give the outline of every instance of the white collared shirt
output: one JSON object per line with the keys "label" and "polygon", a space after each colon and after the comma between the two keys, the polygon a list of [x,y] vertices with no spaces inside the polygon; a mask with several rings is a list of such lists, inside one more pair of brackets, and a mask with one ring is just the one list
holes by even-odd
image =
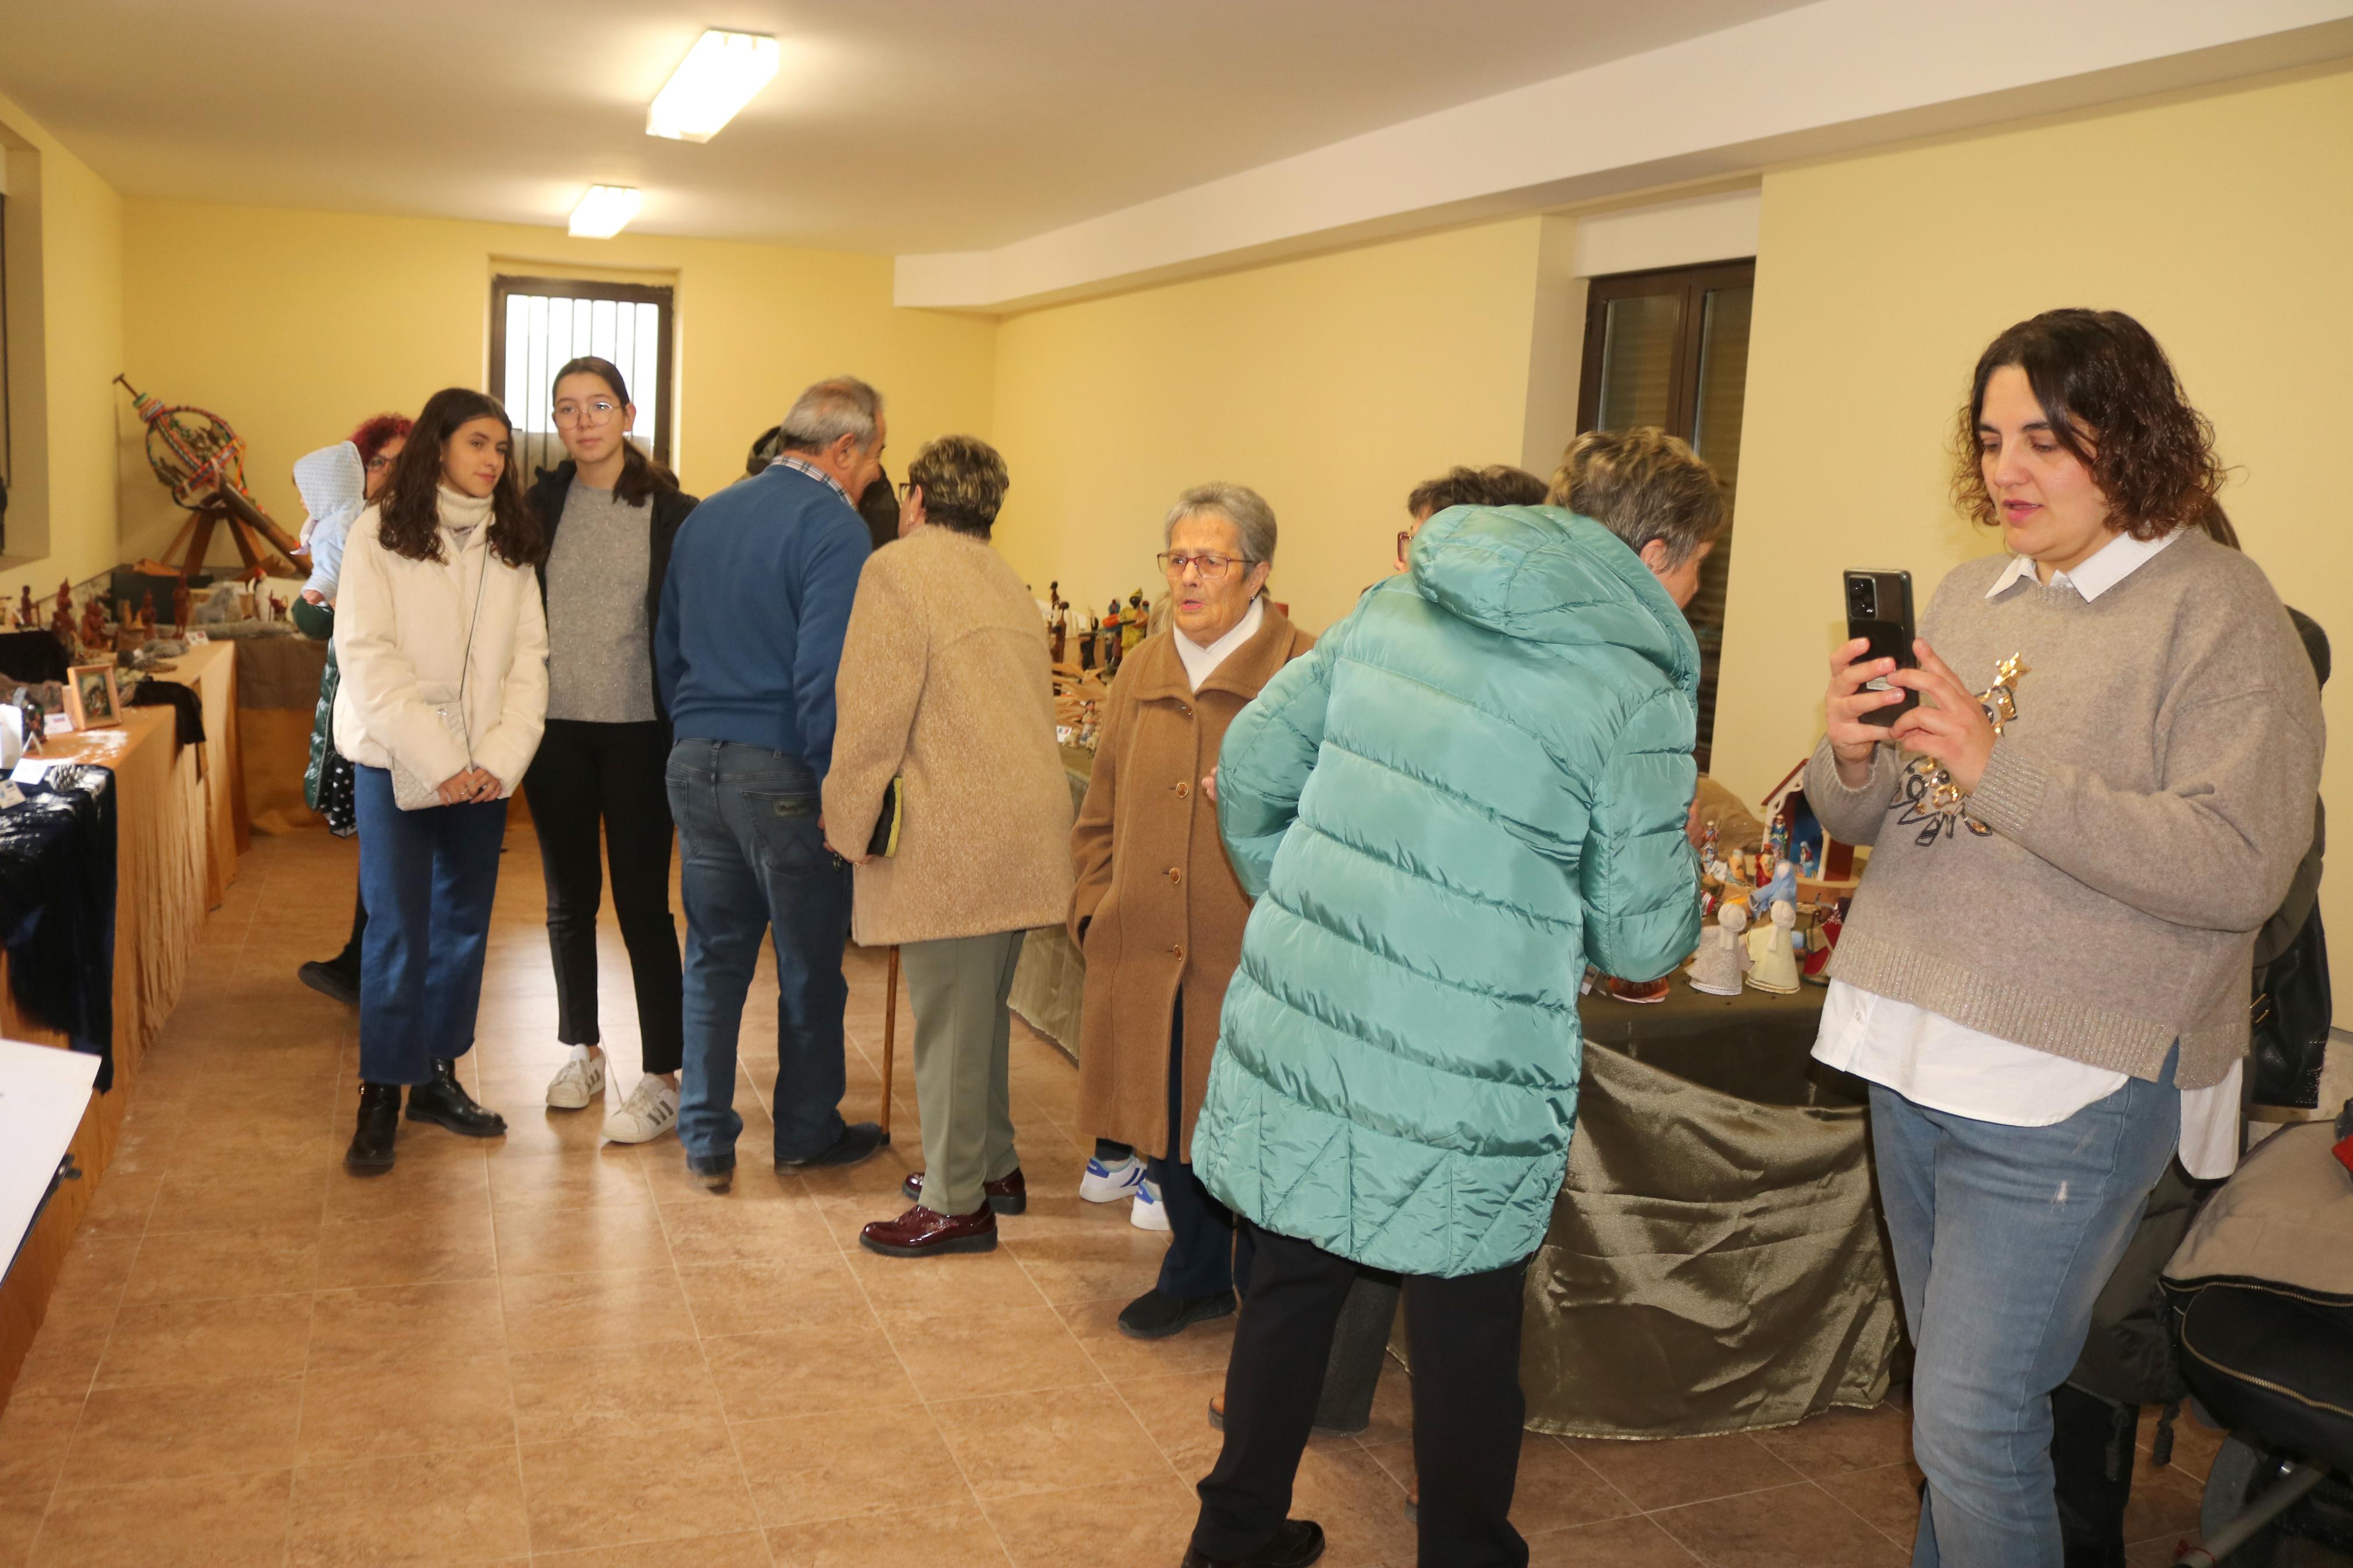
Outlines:
{"label": "white collared shirt", "polygon": [[1180,627],[1174,629],[1175,646],[1185,668],[1190,689],[1197,694],[1204,681],[1222,662],[1260,630],[1263,618],[1263,599],[1253,595],[1247,611],[1236,626],[1206,647],[1194,642]]}
{"label": "white collared shirt", "polygon": [[[2047,1053],[1969,1028],[1924,1008],[1832,981],[1812,1056],[1825,1064],[1888,1088],[1922,1106],[1998,1124],[2024,1127],[2052,1126],[2125,1087],[2126,1075]],[[2179,1156],[2191,1176],[2209,1180],[2231,1174],[2238,1159],[2242,1060],[2214,1087],[2180,1091]],[[2053,573],[2049,587],[2071,587],[2087,603],[2094,602],[2176,541],[2179,531],[2152,542],[2120,534],[2069,573]],[[1997,598],[2039,574],[2031,558],[2020,556],[2000,574],[1986,597]]]}

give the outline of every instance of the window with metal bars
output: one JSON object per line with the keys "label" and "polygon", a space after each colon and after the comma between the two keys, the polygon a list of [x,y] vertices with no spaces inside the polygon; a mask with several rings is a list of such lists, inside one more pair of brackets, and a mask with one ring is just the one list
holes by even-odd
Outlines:
{"label": "window with metal bars", "polygon": [[491,384],[516,425],[519,469],[526,485],[564,460],[565,453],[553,422],[554,376],[568,360],[586,354],[609,360],[621,374],[638,412],[628,436],[664,466],[671,463],[673,290],[667,287],[562,279],[498,276],[492,281]]}
{"label": "window with metal bars", "polygon": [[[1715,470],[1723,487],[1728,516],[1736,489],[1755,269],[1752,259],[1593,278],[1589,283],[1577,430],[1620,430],[1654,425],[1685,439]],[[1729,524],[1703,568],[1698,592],[1685,612],[1702,652],[1696,757],[1703,771],[1709,767],[1732,544]]]}

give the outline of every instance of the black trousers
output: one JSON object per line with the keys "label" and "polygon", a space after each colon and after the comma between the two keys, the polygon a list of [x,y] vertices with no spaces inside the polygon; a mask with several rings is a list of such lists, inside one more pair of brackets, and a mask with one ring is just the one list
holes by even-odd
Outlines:
{"label": "black trousers", "polygon": [[541,848],[547,895],[547,926],[557,988],[559,1040],[569,1045],[598,1045],[596,921],[602,896],[604,861],[610,863],[613,900],[630,961],[637,1001],[644,1071],[672,1073],[681,1067],[683,1046],[681,966],[676,925],[668,900],[673,831],[665,776],[670,738],[664,722],[607,723],[550,719],[523,784]]}
{"label": "black trousers", "polygon": [[[1414,1452],[1421,1488],[1418,1562],[1421,1568],[1525,1568],[1529,1549],[1508,1519],[1515,1484],[1525,1406],[1518,1378],[1525,1258],[1501,1269],[1457,1278],[1403,1276],[1402,1293],[1414,1377]],[[1244,1557],[1266,1546],[1289,1513],[1296,1472],[1317,1406],[1335,1326],[1358,1266],[1306,1242],[1265,1230],[1246,1221],[1257,1246],[1227,1374],[1224,1446],[1216,1465],[1197,1489],[1203,1503],[1191,1543],[1210,1557]]]}
{"label": "black trousers", "polygon": [[1247,1289],[1253,1244],[1246,1231],[1238,1233],[1236,1216],[1200,1183],[1190,1164],[1177,1158],[1189,1129],[1184,1124],[1184,1012],[1181,992],[1173,1007],[1168,1058],[1168,1157],[1147,1160],[1147,1174],[1158,1185],[1172,1235],[1155,1285],[1159,1292],[1187,1300]]}

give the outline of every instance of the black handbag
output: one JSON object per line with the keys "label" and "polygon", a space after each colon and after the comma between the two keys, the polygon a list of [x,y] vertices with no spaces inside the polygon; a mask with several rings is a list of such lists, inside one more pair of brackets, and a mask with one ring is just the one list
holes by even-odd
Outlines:
{"label": "black handbag", "polygon": [[2316,905],[2288,948],[2261,973],[2252,1010],[2253,1100],[2261,1104],[2306,1109],[2316,1109],[2333,1008],[2326,945],[2320,912]]}

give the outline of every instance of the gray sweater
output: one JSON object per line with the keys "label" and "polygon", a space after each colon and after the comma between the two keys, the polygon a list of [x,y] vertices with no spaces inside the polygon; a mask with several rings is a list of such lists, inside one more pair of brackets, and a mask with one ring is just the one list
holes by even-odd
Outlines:
{"label": "gray sweater", "polygon": [[1912,827],[1899,827],[1901,759],[1884,745],[1863,788],[1845,789],[1825,741],[1806,771],[1806,796],[1833,837],[1874,849],[1830,969],[1835,978],[2032,1048],[2153,1081],[2179,1038],[2178,1087],[2215,1085],[2246,1049],[2253,935],[2277,907],[2311,841],[2325,732],[2313,667],[2262,570],[2251,559],[2192,532],[2094,601],[2028,580],[1986,599],[2007,558],[1971,561],[1947,575],[1922,625],[1922,634],[1973,690],[1991,685],[1998,660],[2021,654],[2030,670],[2016,685],[2017,708],[1968,805],[1991,836],[1961,831],[1923,845]]}
{"label": "gray sweater", "polygon": [[649,679],[650,656],[646,599],[651,547],[650,519],[645,503],[622,502],[611,489],[598,489],[575,478],[566,495],[560,527],[545,566],[549,653],[548,719],[603,722],[651,722],[658,718]]}

